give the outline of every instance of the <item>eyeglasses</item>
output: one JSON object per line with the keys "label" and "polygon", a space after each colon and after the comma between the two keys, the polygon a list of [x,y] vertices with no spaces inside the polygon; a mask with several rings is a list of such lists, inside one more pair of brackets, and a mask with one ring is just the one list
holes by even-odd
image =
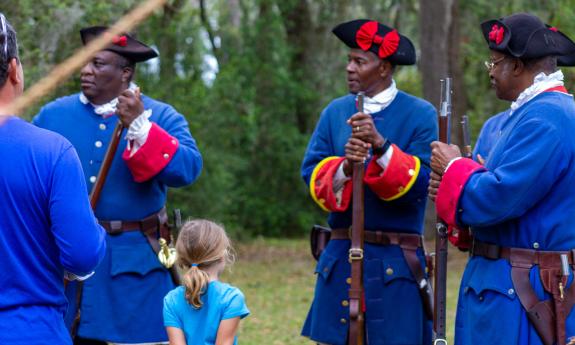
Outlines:
{"label": "eyeglasses", "polygon": [[7,29],[5,16],[4,15],[0,13],[0,23],[2,31],[2,35],[4,38],[3,48],[3,52],[5,57],[8,58],[7,44],[8,42],[8,34]]}
{"label": "eyeglasses", "polygon": [[491,72],[497,65],[498,64],[507,58],[507,56],[505,55],[500,58],[495,60],[488,61],[484,61],[484,64],[488,72]]}

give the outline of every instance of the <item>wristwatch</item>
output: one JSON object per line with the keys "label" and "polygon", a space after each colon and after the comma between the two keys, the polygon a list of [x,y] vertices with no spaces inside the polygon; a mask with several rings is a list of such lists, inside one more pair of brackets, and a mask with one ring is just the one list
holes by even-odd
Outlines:
{"label": "wristwatch", "polygon": [[378,147],[373,147],[372,152],[374,156],[376,156],[380,157],[388,150],[391,145],[391,143],[389,140],[385,139],[382,145]]}

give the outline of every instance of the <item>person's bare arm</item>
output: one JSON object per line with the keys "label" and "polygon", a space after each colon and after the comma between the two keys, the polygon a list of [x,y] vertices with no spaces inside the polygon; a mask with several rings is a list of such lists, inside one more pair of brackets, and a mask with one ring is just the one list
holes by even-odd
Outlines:
{"label": "person's bare arm", "polygon": [[187,345],[184,333],[181,329],[174,327],[166,327],[166,329],[169,339],[169,344],[172,345]]}
{"label": "person's bare arm", "polygon": [[233,318],[227,319],[221,321],[218,330],[216,340],[216,345],[233,345],[235,336],[239,327],[240,317]]}

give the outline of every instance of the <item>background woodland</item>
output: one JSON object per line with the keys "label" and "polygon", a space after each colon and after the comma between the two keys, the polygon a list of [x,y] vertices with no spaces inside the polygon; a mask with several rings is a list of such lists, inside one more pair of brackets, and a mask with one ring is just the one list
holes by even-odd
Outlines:
{"label": "background woodland", "polygon": [[[399,88],[424,98],[436,105],[439,100],[439,79],[449,75],[454,78],[454,116],[452,120],[452,139],[459,143],[459,116],[469,114],[474,139],[487,117],[505,109],[510,105],[496,99],[483,63],[490,56],[479,29],[479,22],[521,11],[535,14],[575,39],[575,0],[513,0],[499,1],[477,0],[315,0],[170,0],[166,5],[138,27],[135,31],[139,39],[154,46],[160,52],[160,58],[139,66],[136,80],[144,93],[175,106],[189,121],[191,130],[204,157],[204,170],[198,182],[189,187],[170,191],[169,208],[182,208],[183,215],[214,219],[223,223],[235,238],[272,237],[295,237],[305,234],[313,223],[324,223],[325,215],[314,205],[298,172],[308,140],[322,109],[330,100],[347,93],[345,69],[348,49],[331,34],[331,29],[340,22],[358,18],[374,19],[395,27],[414,41],[418,54],[418,66],[398,68],[395,77]],[[111,24],[140,2],[133,0],[96,1],[51,0],[0,0],[0,9],[16,28],[28,86],[37,81],[81,46],[78,32],[81,27]],[[42,104],[57,97],[79,91],[79,79],[77,74],[22,116],[30,120]],[[566,84],[571,92],[575,83],[575,69],[565,68]]]}

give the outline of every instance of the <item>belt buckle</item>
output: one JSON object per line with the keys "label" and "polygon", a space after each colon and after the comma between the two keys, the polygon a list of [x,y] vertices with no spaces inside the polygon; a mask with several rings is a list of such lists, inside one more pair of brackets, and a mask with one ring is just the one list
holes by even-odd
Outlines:
{"label": "belt buckle", "polygon": [[109,228],[108,233],[111,235],[117,235],[121,233],[122,233],[122,221],[118,220],[112,220],[114,221],[109,221]]}

